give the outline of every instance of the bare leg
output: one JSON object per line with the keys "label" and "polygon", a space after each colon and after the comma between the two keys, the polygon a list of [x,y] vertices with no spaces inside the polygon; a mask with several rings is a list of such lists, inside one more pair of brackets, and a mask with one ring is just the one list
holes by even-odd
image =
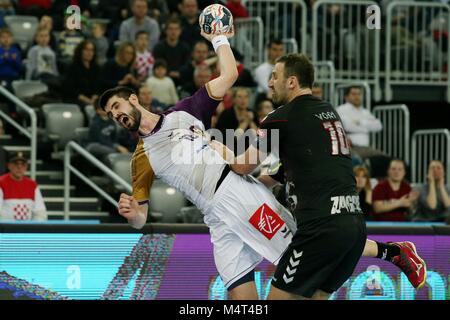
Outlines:
{"label": "bare leg", "polygon": [[311,299],[314,300],[328,300],[330,296],[330,294],[323,291],[319,289],[314,294]]}
{"label": "bare leg", "polygon": [[268,296],[268,300],[307,300],[309,299],[298,295],[297,295],[281,290],[273,286],[272,285]]}
{"label": "bare leg", "polygon": [[362,256],[369,257],[377,257],[378,253],[378,247],[375,241],[367,239],[365,245],[364,250]]}
{"label": "bare leg", "polygon": [[254,280],[250,282],[247,282],[240,285],[234,288],[228,292],[228,295],[229,299],[234,300],[259,300],[256,287]]}

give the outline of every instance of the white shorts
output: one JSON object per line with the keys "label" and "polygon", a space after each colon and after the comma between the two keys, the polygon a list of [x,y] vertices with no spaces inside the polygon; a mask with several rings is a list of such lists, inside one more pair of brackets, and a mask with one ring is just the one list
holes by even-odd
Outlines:
{"label": "white shorts", "polygon": [[291,213],[277,201],[271,191],[256,179],[250,176],[240,176],[231,171],[224,180],[215,194],[210,205],[206,211],[204,219],[210,230],[214,251],[214,257],[217,269],[224,283],[227,288],[257,266],[264,258],[273,263],[277,264],[283,253],[291,241],[293,234],[296,230],[296,225]]}

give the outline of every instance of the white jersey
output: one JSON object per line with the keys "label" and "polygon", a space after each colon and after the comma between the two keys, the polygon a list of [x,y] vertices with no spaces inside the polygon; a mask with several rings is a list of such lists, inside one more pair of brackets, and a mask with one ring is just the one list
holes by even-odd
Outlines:
{"label": "white jersey", "polygon": [[[183,99],[165,113],[161,117],[153,132],[146,136],[141,136],[141,141],[138,146],[132,160],[133,186],[134,196],[141,203],[147,200],[151,184],[155,176],[178,190],[196,206],[202,211],[206,209],[214,194],[216,185],[227,163],[221,156],[208,145],[209,138],[205,131],[210,124],[210,120],[220,100],[211,97],[206,87],[202,87],[193,96]],[[142,157],[143,153],[147,157]],[[148,185],[148,189],[143,186]]]}
{"label": "white jersey", "polygon": [[142,137],[132,158],[133,197],[141,204],[148,202],[151,185],[155,176],[180,191],[204,213],[204,220],[210,229],[216,267],[227,289],[240,278],[255,268],[264,258],[276,264],[289,244],[296,229],[295,222],[289,212],[277,202],[272,193],[258,181],[250,176],[241,176],[229,171],[216,193],[216,186],[227,164],[221,156],[208,145],[209,138],[205,131],[210,125],[211,117],[220,101],[208,94],[207,87],[203,87],[190,97],[183,99],[161,117],[151,134]]}

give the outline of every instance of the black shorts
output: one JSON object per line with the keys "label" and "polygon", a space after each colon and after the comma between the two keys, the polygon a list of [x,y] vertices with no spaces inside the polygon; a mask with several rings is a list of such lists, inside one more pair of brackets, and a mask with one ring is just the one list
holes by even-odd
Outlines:
{"label": "black shorts", "polygon": [[367,237],[365,220],[362,215],[349,215],[333,216],[312,221],[299,227],[278,265],[271,284],[279,289],[310,299],[314,293],[319,289],[330,294],[339,289],[352,274],[362,254]]}

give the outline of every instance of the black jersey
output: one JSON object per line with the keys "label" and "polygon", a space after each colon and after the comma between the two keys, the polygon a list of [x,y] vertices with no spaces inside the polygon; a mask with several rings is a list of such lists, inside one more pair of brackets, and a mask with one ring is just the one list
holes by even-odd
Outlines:
{"label": "black jersey", "polygon": [[283,165],[285,177],[296,197],[297,203],[293,213],[296,217],[298,223],[339,214],[361,214],[355,179],[353,173],[349,146],[339,115],[329,103],[309,95],[302,95],[294,99],[289,103],[275,110],[264,119],[258,132],[257,147],[267,152],[272,151],[278,155]]}

